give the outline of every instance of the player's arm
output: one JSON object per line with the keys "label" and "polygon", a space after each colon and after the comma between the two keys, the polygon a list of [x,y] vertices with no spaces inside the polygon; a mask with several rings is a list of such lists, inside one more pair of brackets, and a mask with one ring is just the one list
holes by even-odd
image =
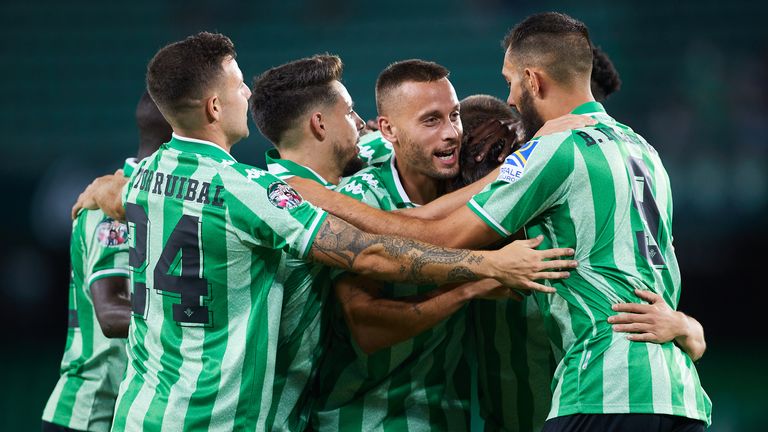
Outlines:
{"label": "player's arm", "polygon": [[114,174],[106,175],[95,179],[79,196],[71,211],[72,219],[76,218],[81,209],[95,209],[99,208],[107,215],[116,220],[125,220],[125,212],[121,198],[121,190],[129,180],[123,174],[123,170],[117,170]]}
{"label": "player's arm", "polygon": [[350,197],[329,190],[313,181],[293,178],[288,182],[307,200],[366,232],[385,235],[396,235],[415,239],[446,247],[478,248],[498,241],[501,237],[464,205],[469,199],[465,199],[460,207],[442,219],[429,220],[409,216],[400,212],[389,212],[374,208]]}
{"label": "player's arm", "polygon": [[422,296],[392,299],[381,296],[382,283],[359,275],[349,274],[341,277],[335,282],[334,289],[353,339],[367,355],[412,338],[435,326],[457,311],[471,299],[481,297],[508,298],[520,298],[517,294],[492,279],[440,287]]}
{"label": "player's arm", "polygon": [[499,168],[496,168],[484,177],[460,189],[444,195],[425,205],[418,207],[401,210],[398,212],[423,219],[439,219],[464,206],[475,195],[482,191],[483,188],[494,181],[499,176]]}
{"label": "player's arm", "polygon": [[442,284],[492,278],[509,287],[554,292],[552,288],[532,281],[542,279],[559,279],[568,277],[569,272],[545,270],[574,268],[577,262],[570,260],[544,260],[564,256],[573,256],[573,249],[565,248],[540,251],[532,249],[540,244],[541,238],[515,242],[498,251],[475,251],[445,248],[402,237],[376,235],[365,232],[332,215],[328,215],[319,228],[309,253],[309,258],[326,265],[341,268],[378,279],[426,284]]}
{"label": "player's arm", "polygon": [[650,304],[625,303],[613,305],[612,309],[620,314],[609,317],[607,321],[613,325],[613,331],[629,333],[628,339],[634,341],[661,343],[673,341],[695,361],[702,357],[706,349],[706,344],[702,325],[693,318],[682,313],[674,310],[664,301],[662,297],[652,292],[644,290],[635,290],[636,295]]}
{"label": "player's arm", "polygon": [[129,286],[129,279],[125,277],[114,276],[112,277],[105,277],[97,280],[92,283],[90,289],[96,316],[102,331],[105,336],[109,338],[126,338],[128,335],[128,330],[131,314],[131,306]]}

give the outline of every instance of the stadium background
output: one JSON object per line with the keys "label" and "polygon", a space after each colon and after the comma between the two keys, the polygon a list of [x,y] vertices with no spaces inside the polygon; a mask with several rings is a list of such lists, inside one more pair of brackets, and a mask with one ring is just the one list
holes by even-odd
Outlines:
{"label": "stadium background", "polygon": [[[284,0],[273,4],[237,0],[161,2],[138,0],[129,3],[33,1],[2,2],[0,9],[0,74],[2,153],[0,177],[2,192],[0,270],[2,341],[0,345],[0,431],[38,430],[42,408],[55,382],[65,340],[68,265],[69,209],[81,189],[95,176],[121,167],[122,159],[135,153],[137,135],[132,114],[143,89],[145,64],[160,46],[201,30],[221,31],[233,38],[246,79],[272,66],[313,53],[338,53],[345,62],[345,81],[363,118],[375,116],[373,85],[378,72],[394,60],[417,57],[446,64],[460,99],[476,92],[506,98],[505,84],[499,73],[503,54],[498,43],[510,26],[534,11],[561,10],[582,20],[590,27],[593,40],[611,56],[625,85],[606,104],[608,111],[646,137],[660,152],[672,179],[675,202],[674,232],[684,285],[681,309],[701,320],[710,346],[698,366],[704,385],[714,402],[713,432],[757,430],[768,388],[763,298],[768,238],[768,49],[768,3],[746,0],[654,2],[583,1],[576,6],[560,1],[445,0],[364,2],[349,0]],[[262,166],[266,142],[252,124],[250,137],[232,151],[239,160]]]}

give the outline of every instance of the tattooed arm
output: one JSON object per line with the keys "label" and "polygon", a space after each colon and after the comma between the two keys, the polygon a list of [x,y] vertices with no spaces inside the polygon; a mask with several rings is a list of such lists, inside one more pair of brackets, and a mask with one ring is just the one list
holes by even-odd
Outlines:
{"label": "tattooed arm", "polygon": [[368,354],[412,338],[435,326],[463,307],[469,300],[480,297],[507,298],[521,298],[512,290],[502,286],[496,281],[491,279],[455,285],[446,285],[419,296],[400,298],[385,298],[381,293],[382,283],[359,275],[349,274],[342,277],[335,282],[334,288],[352,337],[363,351]]}
{"label": "tattooed arm", "polygon": [[310,251],[310,258],[326,265],[342,268],[378,279],[400,282],[406,281],[421,284],[441,284],[492,278],[509,287],[550,292],[555,290],[533,281],[540,279],[559,279],[568,277],[569,273],[561,271],[546,272],[547,269],[564,269],[576,267],[576,262],[569,260],[543,261],[547,259],[573,255],[573,249],[555,249],[540,251],[532,249],[541,243],[541,238],[515,242],[498,251],[474,251],[444,248],[405,238],[370,234],[360,230],[330,214],[321,226]]}

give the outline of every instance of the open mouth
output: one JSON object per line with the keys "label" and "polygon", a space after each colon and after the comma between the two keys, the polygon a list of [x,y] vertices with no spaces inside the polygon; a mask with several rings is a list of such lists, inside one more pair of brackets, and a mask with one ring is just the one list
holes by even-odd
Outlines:
{"label": "open mouth", "polygon": [[457,159],[458,148],[452,148],[450,149],[434,152],[433,155],[436,158],[441,162],[445,164],[451,165],[455,163]]}

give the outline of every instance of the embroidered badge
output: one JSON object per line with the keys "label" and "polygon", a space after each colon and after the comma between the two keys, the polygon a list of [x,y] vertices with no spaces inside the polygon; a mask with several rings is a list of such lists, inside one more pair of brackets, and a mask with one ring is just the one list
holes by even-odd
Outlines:
{"label": "embroidered badge", "polygon": [[303,201],[302,197],[292,188],[287,184],[280,182],[274,182],[268,186],[267,191],[269,201],[276,207],[286,209],[291,209],[300,205]]}

